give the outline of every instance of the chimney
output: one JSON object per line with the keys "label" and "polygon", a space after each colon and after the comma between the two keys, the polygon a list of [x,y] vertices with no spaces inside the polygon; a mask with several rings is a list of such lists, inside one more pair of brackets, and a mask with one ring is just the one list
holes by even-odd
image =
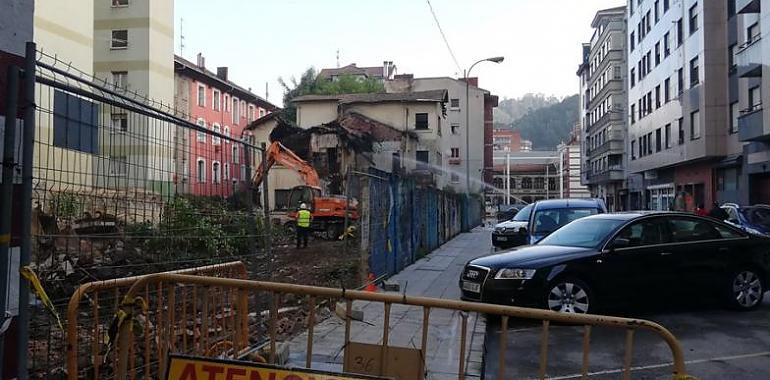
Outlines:
{"label": "chimney", "polygon": [[389,62],[387,61],[383,61],[383,70],[382,77],[387,80],[389,77]]}
{"label": "chimney", "polygon": [[228,67],[217,67],[217,71],[216,76],[221,79],[225,81],[229,80],[228,79]]}
{"label": "chimney", "polygon": [[206,68],[205,67],[205,59],[202,54],[203,53],[198,53],[197,56],[197,66],[202,69]]}

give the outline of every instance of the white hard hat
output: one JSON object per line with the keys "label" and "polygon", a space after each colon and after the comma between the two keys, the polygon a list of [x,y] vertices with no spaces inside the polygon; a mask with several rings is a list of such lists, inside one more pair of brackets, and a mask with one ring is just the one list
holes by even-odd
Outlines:
{"label": "white hard hat", "polygon": [[300,205],[300,209],[307,209],[307,205],[305,203],[301,203]]}

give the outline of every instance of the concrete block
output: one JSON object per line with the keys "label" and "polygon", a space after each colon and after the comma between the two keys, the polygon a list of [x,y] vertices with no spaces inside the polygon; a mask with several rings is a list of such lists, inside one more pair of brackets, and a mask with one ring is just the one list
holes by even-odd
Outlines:
{"label": "concrete block", "polygon": [[389,292],[399,292],[400,290],[400,284],[397,283],[392,281],[387,280],[382,282],[382,287],[384,291]]}
{"label": "concrete block", "polygon": [[[364,312],[353,305],[350,312],[350,317],[352,320],[363,321],[364,319]],[[337,303],[335,309],[335,313],[340,319],[345,320],[346,316],[347,306],[343,303]]]}

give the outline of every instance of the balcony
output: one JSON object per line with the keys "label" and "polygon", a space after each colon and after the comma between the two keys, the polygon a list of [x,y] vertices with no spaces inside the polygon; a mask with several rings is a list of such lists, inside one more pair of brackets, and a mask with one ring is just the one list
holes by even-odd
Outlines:
{"label": "balcony", "polygon": [[448,158],[448,164],[451,165],[460,165],[461,163],[461,159],[456,157],[452,157]]}
{"label": "balcony", "polygon": [[736,0],[736,9],[737,13],[760,13],[761,2],[760,0]]}
{"label": "balcony", "polygon": [[623,154],[625,147],[625,140],[620,136],[612,136],[605,141],[605,142],[594,149],[588,152],[589,158],[593,159],[594,158],[607,152],[609,152],[612,154]]}
{"label": "balcony", "polygon": [[761,42],[761,37],[756,37],[752,40],[747,42],[740,47],[736,55],[736,64],[739,77],[757,77],[761,76],[763,59],[762,54]]}
{"label": "balcony", "polygon": [[598,184],[605,183],[613,181],[621,181],[625,180],[625,172],[622,168],[616,167],[608,169],[603,172],[595,174],[589,174],[587,182],[591,184]]}
{"label": "balcony", "polygon": [[765,131],[763,122],[764,116],[764,112],[761,103],[749,109],[742,111],[738,119],[739,131],[739,137],[741,141],[750,141],[765,140],[770,138],[770,131]]}
{"label": "balcony", "polygon": [[625,115],[622,111],[614,109],[610,109],[601,117],[592,124],[588,125],[586,131],[591,131],[595,129],[600,128],[610,123],[620,124],[624,122]]}

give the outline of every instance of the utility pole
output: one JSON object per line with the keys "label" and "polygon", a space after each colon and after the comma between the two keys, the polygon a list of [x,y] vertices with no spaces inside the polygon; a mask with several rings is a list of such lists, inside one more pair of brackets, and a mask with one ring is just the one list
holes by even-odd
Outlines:
{"label": "utility pole", "polygon": [[505,175],[506,181],[505,187],[506,193],[505,198],[506,204],[510,204],[511,199],[510,198],[511,185],[510,182],[511,179],[510,174],[510,154],[506,152],[506,177]]}

